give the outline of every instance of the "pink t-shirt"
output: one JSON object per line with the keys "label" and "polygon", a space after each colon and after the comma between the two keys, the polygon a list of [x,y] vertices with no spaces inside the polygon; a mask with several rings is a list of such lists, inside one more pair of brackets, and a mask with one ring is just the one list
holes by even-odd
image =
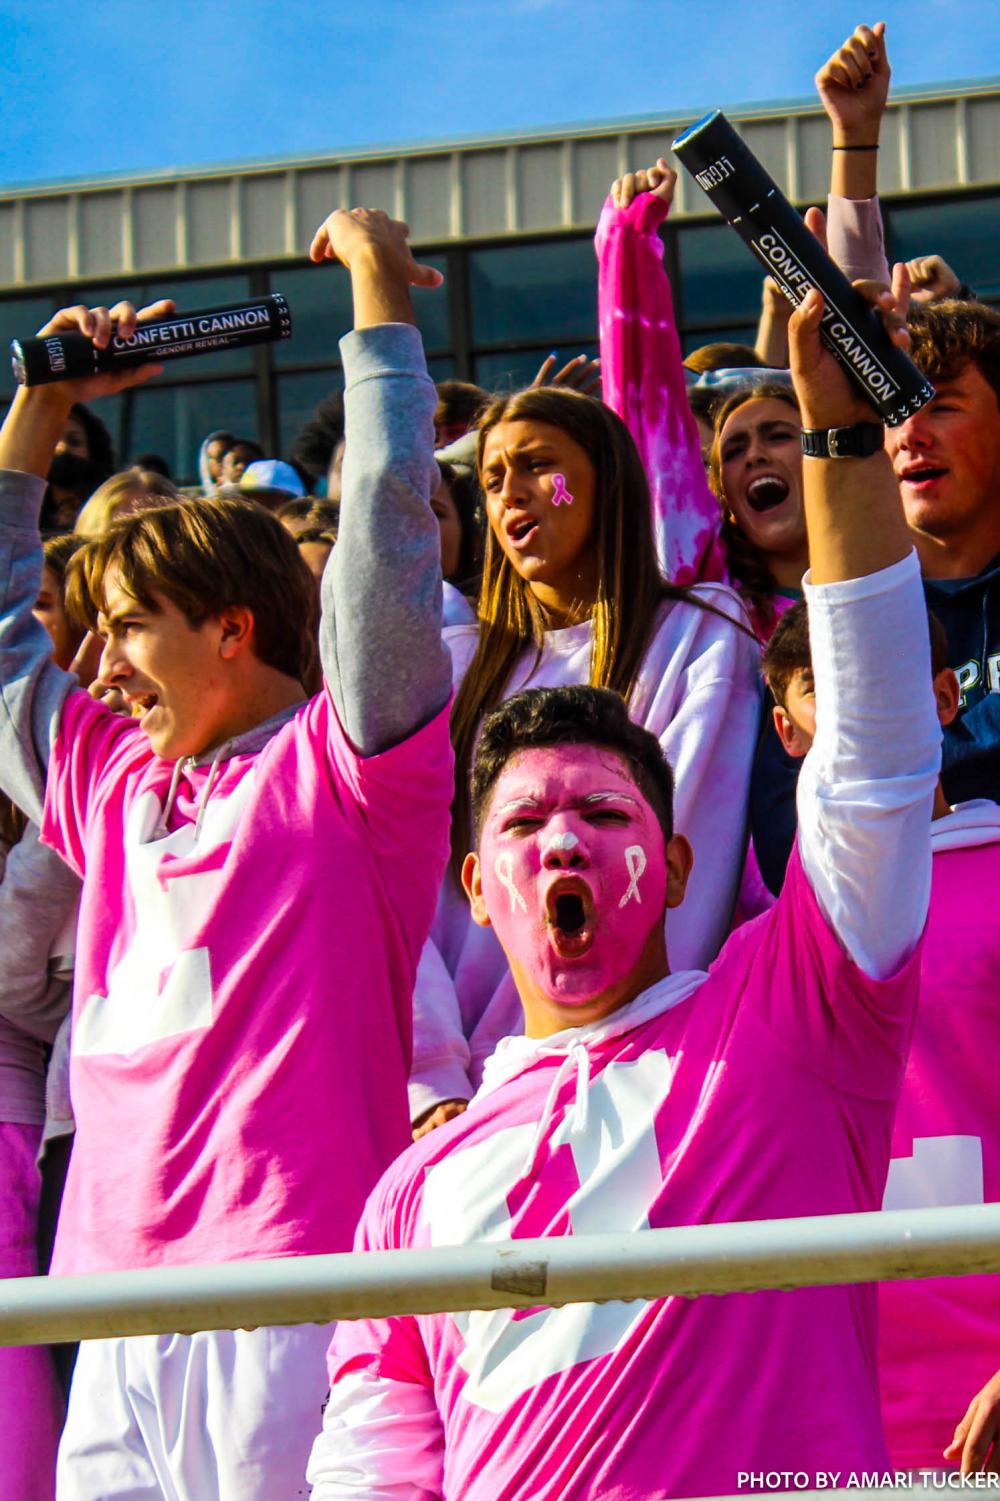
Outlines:
{"label": "pink t-shirt", "polygon": [[409,1138],[406,1082],[410,1056],[412,983],[447,854],[447,817],[453,777],[446,709],[406,742],[366,760],[351,748],[325,692],[307,703],[257,752],[221,761],[206,800],[207,765],[184,768],[167,833],[159,825],[174,766],[155,757],[137,725],[112,715],[82,692],[66,701],[50,764],[42,835],[84,878],[75,982],[71,1087],[78,1129],[59,1225],[53,1269],[60,1274],[347,1250],[367,1192]]}
{"label": "pink t-shirt", "polygon": [[[589,1084],[583,1121],[577,1103],[583,1041],[538,1050],[515,1076],[482,1093],[463,1116],[426,1137],[389,1169],[365,1210],[357,1245],[381,1249],[871,1210],[881,1203],[891,1128],[916,1001],[919,949],[890,980],[870,980],[852,963],[820,913],[795,853],[777,907],[732,935],[707,978],[675,975],[676,1003],[630,1030],[586,1047]],[[451,1501],[632,1501],[737,1492],[739,1471],[837,1471],[888,1468],[879,1412],[876,1360],[876,1288],[861,1286],[505,1312],[406,1317],[340,1324],[331,1347],[331,1380],[359,1371],[432,1390],[445,1435],[443,1496]]]}
{"label": "pink t-shirt", "polygon": [[[996,1063],[1000,975],[996,904],[1000,883],[1000,842],[934,852],[930,910],[922,963],[920,1004],[895,1126],[885,1208],[901,1209],[1000,1201],[1000,1132],[988,1124],[997,1110]],[[886,1283],[880,1289],[880,1364],[884,1418],[893,1460],[898,1468],[942,1467],[942,1453],[973,1396],[1000,1369],[1000,1277],[968,1276]]]}

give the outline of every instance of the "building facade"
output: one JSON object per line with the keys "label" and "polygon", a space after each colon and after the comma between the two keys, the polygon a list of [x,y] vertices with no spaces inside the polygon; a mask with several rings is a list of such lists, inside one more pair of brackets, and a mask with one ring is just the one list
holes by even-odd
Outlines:
{"label": "building facade", "polygon": [[[171,294],[182,311],[214,306],[275,290],[286,294],[295,328],[287,343],[177,361],[153,385],[101,404],[123,462],[144,451],[160,452],[181,482],[195,479],[199,439],[216,427],[259,438],[268,453],[286,454],[297,430],[323,396],[341,383],[337,342],[351,320],[348,280],[337,268],[310,266],[303,254],[317,225],[335,207],[364,203],[408,220],[419,256],[445,272],[443,288],[414,297],[434,379],[455,375],[496,389],[529,380],[547,353],[596,353],[596,280],[592,241],[594,223],[613,177],[669,153],[669,143],[691,117],[664,117],[481,140],[23,188],[0,198],[0,344],[35,332],[55,308],[73,302],[110,305],[123,296],[138,303]],[[887,113],[880,156],[880,184],[890,260],[939,252],[985,301],[1000,301],[1000,80],[898,92]],[[762,274],[739,238],[724,225],[697,185],[683,173],[663,240],[685,348],[718,339],[754,340]],[[750,146],[796,205],[823,201],[828,183],[830,134],[827,119],[814,101],[726,111]],[[0,398],[9,399],[14,383],[5,357],[0,360]]]}

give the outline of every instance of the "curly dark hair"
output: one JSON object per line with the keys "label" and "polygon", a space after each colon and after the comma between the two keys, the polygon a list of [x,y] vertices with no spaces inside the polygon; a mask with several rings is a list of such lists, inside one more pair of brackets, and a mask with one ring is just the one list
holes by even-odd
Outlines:
{"label": "curly dark hair", "polygon": [[911,335],[910,356],[932,383],[939,385],[956,378],[967,363],[972,363],[991,387],[1000,404],[1000,311],[980,303],[948,299],[933,304],[916,306],[911,310],[908,322]]}

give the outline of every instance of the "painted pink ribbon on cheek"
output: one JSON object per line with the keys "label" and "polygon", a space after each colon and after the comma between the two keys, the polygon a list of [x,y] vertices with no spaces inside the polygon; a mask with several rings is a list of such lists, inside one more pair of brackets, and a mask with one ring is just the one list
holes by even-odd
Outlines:
{"label": "painted pink ribbon on cheek", "polygon": [[572,505],[574,497],[566,488],[565,477],[560,473],[554,473],[553,478],[553,486],[552,505],[557,506],[563,503]]}
{"label": "painted pink ribbon on cheek", "polygon": [[619,903],[619,909],[624,908],[630,900],[634,896],[637,903],[641,905],[642,900],[639,888],[639,881],[647,866],[647,857],[642,847],[638,845],[628,846],[625,852],[625,861],[629,876],[629,885]]}

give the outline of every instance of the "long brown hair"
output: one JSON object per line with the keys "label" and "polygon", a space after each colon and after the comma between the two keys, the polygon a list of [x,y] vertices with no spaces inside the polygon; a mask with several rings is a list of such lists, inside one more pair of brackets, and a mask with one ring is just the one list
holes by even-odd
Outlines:
{"label": "long brown hair", "polygon": [[747,603],[755,620],[763,629],[768,630],[775,621],[774,597],[776,586],[764,554],[740,528],[728,506],[722,477],[721,436],[729,417],[750,401],[768,399],[782,400],[799,415],[798,403],[792,389],[778,381],[766,381],[749,386],[734,393],[716,410],[709,464],[709,483],[720,504],[723,519],[720,536],[733,586]]}
{"label": "long brown hair", "polygon": [[[575,391],[550,387],[525,390],[493,401],[479,421],[478,465],[481,470],[487,436],[500,422],[534,421],[558,428],[584,449],[594,469],[595,520],[592,541],[597,563],[597,593],[592,612],[593,641],[589,684],[615,690],[628,702],[655,625],[658,605],[664,600],[689,600],[689,591],[665,582],[657,562],[649,488],[640,456],[626,425],[603,403]],[[469,777],[477,733],[483,716],[501,702],[513,669],[528,647],[535,646],[537,668],[544,648],[545,617],[528,584],[520,578],[496,541],[492,528],[487,528],[479,611],[479,640],[452,709],[451,732],[456,754],[456,787],[452,821],[453,869],[457,872],[470,844]]]}

